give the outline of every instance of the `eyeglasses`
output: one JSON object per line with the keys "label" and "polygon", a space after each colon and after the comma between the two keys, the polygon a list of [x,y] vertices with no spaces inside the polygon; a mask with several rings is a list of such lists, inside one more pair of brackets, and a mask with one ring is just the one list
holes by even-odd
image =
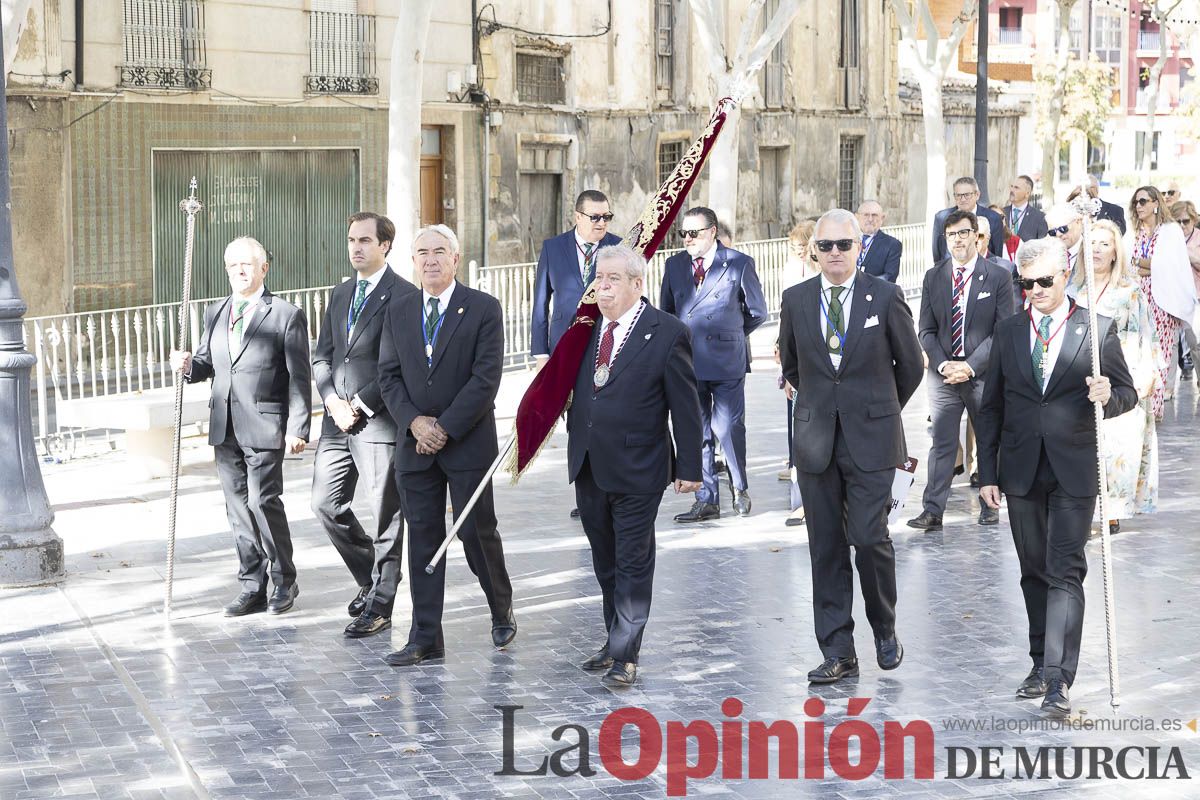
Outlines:
{"label": "eyeglasses", "polygon": [[962,229],[951,231],[946,231],[944,236],[948,239],[961,238],[968,238],[976,234],[975,230],[971,228]]}
{"label": "eyeglasses", "polygon": [[1139,208],[1149,203],[1154,202],[1151,198],[1144,197],[1134,199],[1134,204]]}
{"label": "eyeglasses", "polygon": [[1047,234],[1050,236],[1056,237],[1064,235],[1068,232],[1070,225],[1068,224],[1049,229]]}
{"label": "eyeglasses", "polygon": [[605,222],[609,222],[614,218],[614,214],[610,213],[588,215],[576,210],[577,214],[584,217],[594,223]]}
{"label": "eyeglasses", "polygon": [[715,226],[707,226],[709,227],[694,230],[688,229],[678,229],[678,235],[683,239],[693,239],[699,237],[701,233]]}
{"label": "eyeglasses", "polygon": [[815,242],[816,247],[820,252],[827,253],[832,251],[835,245],[840,252],[848,252],[855,245],[855,240],[851,239],[828,240],[822,239]]}
{"label": "eyeglasses", "polygon": [[956,200],[967,200],[977,196],[979,194],[974,190],[964,193],[957,193],[957,192],[953,195]]}
{"label": "eyeglasses", "polygon": [[1022,289],[1026,291],[1031,291],[1035,284],[1044,288],[1052,288],[1058,274],[1064,271],[1060,270],[1054,274],[1031,279],[1019,278],[1014,278],[1014,283]]}

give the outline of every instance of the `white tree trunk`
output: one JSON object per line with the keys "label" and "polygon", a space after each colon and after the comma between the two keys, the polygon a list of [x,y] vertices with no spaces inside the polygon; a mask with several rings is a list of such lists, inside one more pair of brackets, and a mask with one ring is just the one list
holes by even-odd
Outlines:
{"label": "white tree trunk", "polygon": [[15,59],[20,35],[24,27],[32,0],[3,0],[0,4],[0,18],[3,24],[4,74],[5,81]]}
{"label": "white tree trunk", "polygon": [[421,110],[424,54],[434,0],[404,0],[402,17],[397,21],[391,54],[388,125],[389,129],[387,170],[386,213],[396,226],[396,238],[393,244],[394,256],[388,259],[394,268],[406,273],[412,239],[419,227],[420,197]]}
{"label": "white tree trunk", "polygon": [[926,193],[925,220],[931,225],[935,216],[944,206],[947,172],[945,125],[944,121],[942,79],[930,73],[917,78],[921,90],[926,156]]}
{"label": "white tree trunk", "polygon": [[1151,67],[1146,97],[1146,124],[1145,145],[1142,155],[1142,162],[1139,166],[1144,184],[1150,184],[1151,175],[1153,144],[1153,135],[1155,131],[1156,115],[1162,72],[1168,57],[1167,30],[1165,25],[1160,25],[1160,51],[1159,56]]}

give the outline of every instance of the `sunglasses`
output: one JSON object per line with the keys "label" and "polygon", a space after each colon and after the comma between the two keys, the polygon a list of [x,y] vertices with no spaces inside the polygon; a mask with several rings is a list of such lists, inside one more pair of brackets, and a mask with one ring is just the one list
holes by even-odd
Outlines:
{"label": "sunglasses", "polygon": [[968,238],[977,234],[973,228],[966,228],[958,230],[945,232],[945,237],[949,239],[960,238]]}
{"label": "sunglasses", "polygon": [[828,240],[822,239],[815,242],[816,247],[820,252],[827,253],[832,251],[835,245],[840,252],[848,252],[855,245],[855,240],[851,239]]}
{"label": "sunglasses", "polygon": [[1171,197],[1172,197],[1180,193],[1176,190],[1168,190],[1162,193],[1166,196]]}
{"label": "sunglasses", "polygon": [[1053,228],[1048,230],[1048,235],[1051,236],[1056,237],[1064,235],[1068,232],[1070,225],[1068,224]]}
{"label": "sunglasses", "polygon": [[609,222],[614,218],[614,214],[610,213],[588,215],[578,211],[576,213],[588,219],[594,223],[605,222]]}
{"label": "sunglasses", "polygon": [[1014,283],[1022,289],[1026,291],[1031,291],[1035,284],[1044,288],[1051,288],[1053,285],[1059,273],[1057,272],[1053,274],[1032,279],[1020,278],[1014,278]]}
{"label": "sunglasses", "polygon": [[1149,203],[1154,202],[1151,198],[1145,197],[1134,199],[1134,203],[1137,207],[1141,207]]}
{"label": "sunglasses", "polygon": [[699,237],[701,233],[712,228],[714,226],[707,226],[709,227],[694,230],[688,229],[678,229],[678,235],[683,239],[693,239]]}

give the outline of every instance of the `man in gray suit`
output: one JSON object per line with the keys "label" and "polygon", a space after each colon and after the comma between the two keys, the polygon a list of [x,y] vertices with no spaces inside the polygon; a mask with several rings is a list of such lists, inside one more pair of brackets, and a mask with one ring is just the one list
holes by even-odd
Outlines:
{"label": "man in gray suit", "polygon": [[[290,531],[281,496],[283,488],[282,468],[285,453],[299,454],[305,449],[311,419],[311,379],[307,325],[303,311],[266,291],[264,283],[269,267],[265,248],[252,237],[239,237],[226,246],[223,260],[233,294],[207,307],[203,332],[194,355],[188,351],[171,352],[171,364],[190,383],[212,379],[209,443],[214,446],[217,470],[239,559],[240,595],[224,611],[228,617],[264,611],[279,614],[291,609],[298,594]],[[267,600],[268,572],[275,590]]]}
{"label": "man in gray suit", "polygon": [[1044,238],[1048,231],[1046,219],[1044,213],[1029,201],[1035,185],[1029,176],[1021,175],[1014,179],[1009,189],[1009,204],[1004,207],[1004,212],[1008,220],[1009,229],[1023,241]]}
{"label": "man in gray suit", "polygon": [[[385,312],[417,288],[389,268],[386,261],[395,237],[394,224],[385,216],[361,211],[348,218],[347,252],[357,280],[344,282],[333,289],[313,358],[314,379],[326,410],[314,466],[311,507],[352,574],[359,591],[347,609],[354,619],[345,630],[346,638],[362,638],[388,630],[400,572],[404,522],[394,468],[396,426],[386,407],[379,384],[378,356]],[[350,506],[359,487],[367,499],[375,522],[369,534]]]}
{"label": "man in gray suit", "polygon": [[783,376],[797,391],[794,406],[794,457],[809,535],[815,630],[825,662],[807,674],[812,683],[831,683],[859,674],[853,635],[853,575],[849,551],[852,545],[867,616],[875,638],[878,665],[885,670],[897,668],[904,653],[895,631],[896,578],[894,549],[888,534],[887,520],[896,467],[908,459],[900,412],[921,382],[923,363],[911,313],[899,286],[855,268],[863,234],[853,213],[840,209],[827,212],[817,223],[813,239],[822,276],[786,289],[782,300],[779,349]]}

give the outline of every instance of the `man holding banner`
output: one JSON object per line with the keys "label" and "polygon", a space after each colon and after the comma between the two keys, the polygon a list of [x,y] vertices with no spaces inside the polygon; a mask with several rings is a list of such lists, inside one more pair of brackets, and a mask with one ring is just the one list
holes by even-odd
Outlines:
{"label": "man holding banner", "polygon": [[908,460],[900,412],[922,381],[923,360],[911,313],[899,287],[855,268],[863,236],[853,213],[838,209],[825,213],[817,223],[813,237],[822,276],[785,290],[782,301],[779,348],[784,378],[797,389],[794,407],[794,458],[809,532],[815,631],[825,661],[807,675],[812,683],[831,683],[860,674],[853,636],[853,581],[849,549],[853,545],[867,616],[874,634],[878,664],[884,671],[897,668],[904,653],[895,631],[896,576],[894,552],[887,521],[897,466]]}

